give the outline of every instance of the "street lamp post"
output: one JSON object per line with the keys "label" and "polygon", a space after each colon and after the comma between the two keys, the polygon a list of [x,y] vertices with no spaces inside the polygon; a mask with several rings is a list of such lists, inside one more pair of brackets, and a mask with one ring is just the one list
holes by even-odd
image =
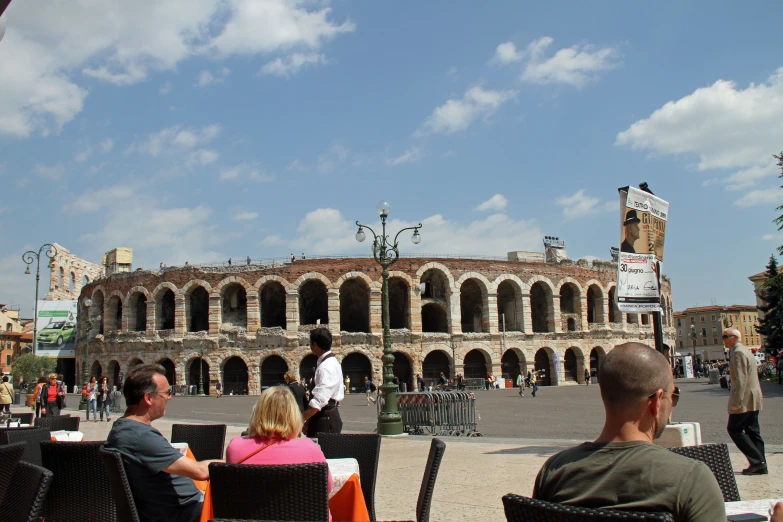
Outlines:
{"label": "street lamp post", "polygon": [[393,370],[394,356],[392,350],[390,327],[389,294],[388,287],[389,272],[388,268],[399,259],[398,240],[401,233],[408,230],[413,230],[411,241],[417,245],[421,240],[419,233],[422,223],[414,227],[403,228],[395,236],[391,243],[386,232],[386,220],[392,208],[387,201],[381,201],[376,205],[376,210],[381,219],[382,225],[381,235],[377,235],[373,229],[356,221],[358,228],[355,238],[362,243],[366,237],[364,231],[366,227],[373,235],[372,251],[375,260],[382,268],[382,313],[383,335],[383,383],[381,387],[385,399],[383,407],[378,417],[377,432],[381,435],[402,435],[402,424],[397,403],[397,385],[393,383]]}
{"label": "street lamp post", "polygon": [[[89,366],[89,335],[95,323],[100,321],[102,318],[100,314],[94,317],[94,318],[89,315],[89,311],[92,305],[92,301],[90,298],[86,298],[83,303],[87,308],[87,319],[82,319],[80,316],[80,334],[78,337],[79,344],[83,344],[84,354],[84,359],[82,377],[82,384],[88,383],[90,377],[89,374],[90,369]],[[79,408],[81,410],[87,410],[86,396],[82,396],[82,399]]]}
{"label": "street lamp post", "polygon": [[203,363],[204,365],[203,356],[203,351],[200,352],[199,369],[199,382],[197,394],[199,396],[205,396],[203,385]]}
{"label": "street lamp post", "polygon": [[50,269],[54,267],[53,259],[57,254],[57,249],[51,244],[43,244],[37,252],[33,251],[27,251],[22,256],[23,261],[28,265],[24,273],[30,275],[30,266],[35,260],[36,264],[35,304],[35,308],[33,322],[33,354],[35,355],[37,351],[37,329],[38,307],[38,300],[40,273],[40,261],[42,254],[50,259],[49,266]]}

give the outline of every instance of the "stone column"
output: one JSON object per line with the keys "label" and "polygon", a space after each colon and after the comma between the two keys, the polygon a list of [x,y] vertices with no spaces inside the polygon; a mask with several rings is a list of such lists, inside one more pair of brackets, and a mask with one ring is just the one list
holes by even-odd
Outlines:
{"label": "stone column", "polygon": [[147,317],[146,332],[147,336],[154,336],[155,329],[156,325],[155,323],[156,317],[156,302],[153,300],[149,300],[147,303]]}
{"label": "stone column", "polygon": [[560,295],[552,297],[552,307],[548,316],[548,320],[554,327],[551,331],[558,333],[563,331],[562,329],[560,307]]}
{"label": "stone column", "polygon": [[[580,308],[579,315],[581,324],[579,330],[588,331],[589,329],[588,312],[587,314],[588,309],[587,298],[582,296],[579,301]],[[594,307],[594,319],[595,321],[596,311]]]}
{"label": "stone column", "polygon": [[125,303],[120,302],[123,304],[121,321],[117,328],[123,331],[130,331],[130,316],[133,315],[134,327],[135,330],[135,324],[136,306],[138,306],[138,299],[136,305],[132,310],[130,306],[125,306]]}
{"label": "stone column", "polygon": [[517,313],[521,313],[521,331],[524,333],[529,334],[533,333],[532,312],[530,293],[522,293],[521,296],[522,310]]}
{"label": "stone column", "polygon": [[370,288],[370,332],[376,336],[383,336],[382,313],[382,289]]}
{"label": "stone column", "polygon": [[188,329],[190,311],[186,311],[185,304],[185,295],[176,292],[175,297],[175,319],[174,332],[178,335],[184,335]]}
{"label": "stone column", "polygon": [[286,333],[288,337],[298,337],[299,318],[298,295],[297,293],[292,293],[286,292]]}
{"label": "stone column", "polygon": [[340,336],[340,301],[339,290],[331,289],[327,289],[328,301],[328,328],[333,336]]}
{"label": "stone column", "polygon": [[484,323],[482,326],[482,330],[491,334],[496,334],[502,330],[502,326],[500,323],[500,318],[498,313],[497,296],[497,292],[492,292],[487,294],[487,297],[484,306]]}
{"label": "stone column", "polygon": [[255,335],[256,332],[261,324],[259,297],[258,291],[252,290],[247,293],[247,310],[246,314],[247,318],[246,325],[247,333]]}
{"label": "stone column", "polygon": [[451,335],[462,335],[461,322],[461,314],[460,291],[452,291],[448,298],[449,315],[447,318],[449,322],[449,331]]}
{"label": "stone column", "polygon": [[409,308],[408,313],[409,323],[409,327],[412,333],[421,333],[422,329],[421,314],[421,300],[420,293],[422,293],[415,288],[409,292]]}
{"label": "stone column", "polygon": [[602,298],[601,303],[603,318],[602,324],[607,325],[609,324],[609,307],[613,305],[608,298]]}
{"label": "stone column", "polygon": [[217,335],[219,332],[222,319],[221,298],[220,293],[212,293],[209,297],[208,333],[211,335]]}

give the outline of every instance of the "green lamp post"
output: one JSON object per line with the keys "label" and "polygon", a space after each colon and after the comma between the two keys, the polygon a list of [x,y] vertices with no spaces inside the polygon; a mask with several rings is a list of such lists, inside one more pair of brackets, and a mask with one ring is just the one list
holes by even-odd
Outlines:
{"label": "green lamp post", "polygon": [[35,308],[33,322],[33,349],[32,353],[36,356],[38,343],[37,334],[38,303],[40,272],[40,262],[42,256],[48,257],[50,261],[48,265],[50,269],[54,269],[54,259],[57,254],[57,249],[51,244],[43,244],[37,252],[33,251],[27,251],[21,256],[27,266],[25,272],[26,276],[30,274],[30,265],[36,261],[35,297]]}
{"label": "green lamp post", "polygon": [[374,259],[382,268],[382,314],[383,336],[383,383],[381,387],[385,399],[383,407],[379,414],[377,427],[378,435],[402,435],[402,424],[397,402],[397,385],[393,383],[393,372],[394,356],[392,350],[390,323],[388,278],[389,280],[389,267],[399,259],[398,240],[401,233],[408,230],[414,230],[411,238],[412,244],[418,244],[422,240],[418,230],[422,227],[421,223],[414,227],[404,228],[397,233],[391,242],[386,232],[386,221],[391,209],[390,203],[382,201],[376,205],[376,210],[380,217],[382,226],[381,235],[377,235],[369,226],[360,224],[357,220],[358,231],[355,236],[357,241],[362,242],[367,238],[363,229],[369,230],[373,236],[372,250]]}

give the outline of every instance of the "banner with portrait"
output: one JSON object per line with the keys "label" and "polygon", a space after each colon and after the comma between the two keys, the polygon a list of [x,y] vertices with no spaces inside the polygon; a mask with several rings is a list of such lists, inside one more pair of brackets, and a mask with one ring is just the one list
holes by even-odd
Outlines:
{"label": "banner with portrait", "polygon": [[660,312],[660,279],[662,272],[665,234],[668,217],[668,203],[660,198],[636,188],[630,187],[620,190],[621,223],[620,248],[618,260],[617,299],[618,309],[624,312],[637,313]]}

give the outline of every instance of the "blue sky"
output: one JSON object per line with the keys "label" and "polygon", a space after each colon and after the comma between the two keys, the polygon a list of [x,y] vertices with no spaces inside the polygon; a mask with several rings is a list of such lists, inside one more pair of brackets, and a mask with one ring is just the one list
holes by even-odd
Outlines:
{"label": "blue sky", "polygon": [[127,2],[96,0],[13,1],[5,15],[6,33],[0,47],[0,301],[32,310],[33,279],[23,276],[22,251],[54,241],[97,263],[103,252],[117,246],[133,247],[135,267],[218,261],[233,258],[365,252],[369,245],[355,243],[353,221],[374,222],[376,201],[391,201],[393,229],[423,221],[421,245],[402,244],[406,253],[503,255],[512,250],[540,250],[543,234],[566,239],[570,257],[608,257],[609,247],[619,243],[617,187],[647,181],[655,193],[671,203],[664,270],[672,277],[675,307],[754,302],[749,275],[760,271],[783,238],[772,222],[782,196],[772,155],[783,150],[783,33],[778,29],[783,5],[771,0],[742,5],[721,1],[637,5],[623,2],[412,2],[241,0],[170,0]]}

